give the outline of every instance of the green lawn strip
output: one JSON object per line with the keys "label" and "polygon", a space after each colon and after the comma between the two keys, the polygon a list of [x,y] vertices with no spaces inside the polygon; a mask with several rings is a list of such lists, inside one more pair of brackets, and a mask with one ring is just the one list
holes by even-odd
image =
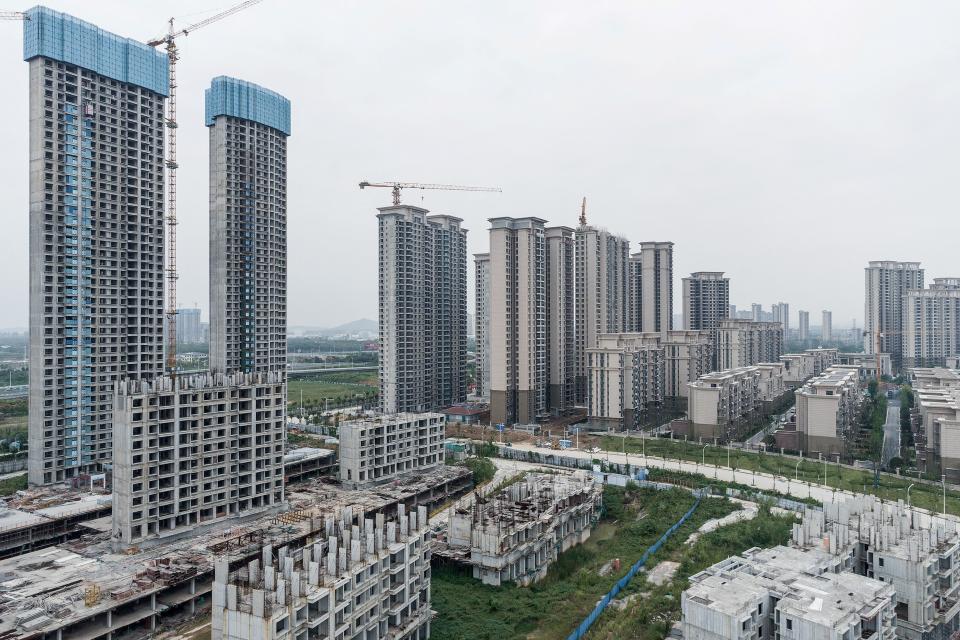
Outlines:
{"label": "green lawn strip", "polygon": [[[938,512],[942,509],[942,492],[939,486],[920,483],[908,477],[898,477],[881,474],[878,488],[873,487],[874,475],[872,471],[844,468],[828,462],[826,472],[826,486],[853,492],[872,494],[886,500],[906,499],[906,488],[914,483],[910,496],[912,505]],[[622,451],[625,445],[627,453],[634,454],[645,450],[647,455],[691,462],[704,462],[708,465],[728,466],[728,450],[721,446],[705,445],[675,440],[654,438],[643,440],[634,438],[603,437],[601,447],[611,451]],[[815,483],[824,484],[824,462],[815,460],[804,460],[799,462],[796,458],[782,456],[776,453],[762,453],[729,449],[729,467],[739,470],[756,471]],[[947,489],[947,513],[960,514],[960,493]],[[642,465],[642,458],[630,462]],[[711,468],[704,473],[713,473]]]}
{"label": "green lawn strip", "polygon": [[365,398],[370,398],[377,394],[377,388],[366,384],[338,383],[322,379],[291,379],[288,383],[288,403],[294,411],[299,408],[302,393],[303,405],[322,409],[325,401],[329,400],[330,404],[351,402],[359,394]]}
{"label": "green lawn strip", "polygon": [[[564,552],[550,568],[545,579],[528,588],[506,585],[499,587],[487,586],[472,578],[469,571],[448,565],[434,568],[432,580],[432,606],[438,613],[431,626],[432,640],[450,640],[462,638],[500,640],[527,638],[544,640],[565,637],[586,617],[600,599],[644,552],[651,545],[691,507],[695,499],[688,491],[677,489],[666,491],[632,488],[628,490],[607,486],[604,492],[605,514],[587,542]],[[734,504],[721,498],[703,501],[689,521],[680,527],[664,548],[680,544],[706,520],[723,516],[735,509]],[[621,558],[621,570],[603,577],[598,574],[599,568],[614,558]]]}
{"label": "green lawn strip", "polygon": [[0,480],[0,496],[9,496],[20,490],[25,490],[27,487],[27,473],[20,475]]}
{"label": "green lawn strip", "polygon": [[726,526],[702,536],[692,546],[682,545],[685,538],[677,538],[681,545],[674,544],[658,553],[649,561],[647,568],[652,569],[664,559],[681,563],[674,578],[664,585],[656,586],[647,582],[644,575],[638,575],[619,597],[625,599],[631,594],[643,594],[630,600],[624,609],[608,608],[591,629],[587,636],[591,640],[660,640],[665,638],[673,624],[680,616],[681,592],[687,588],[690,576],[730,556],[739,554],[752,547],[770,547],[788,542],[794,517],[774,515],[762,505],[755,519]]}

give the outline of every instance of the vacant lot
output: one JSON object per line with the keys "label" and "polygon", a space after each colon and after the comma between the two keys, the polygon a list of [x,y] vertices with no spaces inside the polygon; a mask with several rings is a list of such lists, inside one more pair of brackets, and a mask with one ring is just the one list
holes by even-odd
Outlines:
{"label": "vacant lot", "polygon": [[[431,637],[435,640],[448,640],[466,638],[478,640],[500,640],[519,639],[544,640],[566,637],[594,607],[597,601],[661,535],[687,511],[695,500],[690,493],[679,489],[661,492],[645,489],[627,490],[607,486],[604,493],[605,515],[588,542],[563,553],[543,581],[526,588],[509,585],[493,587],[483,585],[466,572],[452,566],[434,568],[432,580],[432,607],[439,613],[432,624]],[[728,500],[712,499],[704,501],[689,521],[677,531],[664,548],[667,553],[676,548],[706,520],[728,514],[734,507]],[[621,570],[601,577],[599,569],[613,558],[621,558]]]}

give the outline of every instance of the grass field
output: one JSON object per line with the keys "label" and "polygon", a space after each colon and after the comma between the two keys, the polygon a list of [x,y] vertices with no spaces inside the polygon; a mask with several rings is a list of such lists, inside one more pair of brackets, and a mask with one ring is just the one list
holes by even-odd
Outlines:
{"label": "grass field", "polygon": [[[662,534],[688,510],[695,500],[690,493],[679,489],[661,492],[647,489],[627,491],[607,486],[604,495],[606,513],[587,542],[564,552],[550,569],[546,578],[530,587],[522,588],[511,584],[498,587],[485,586],[465,571],[452,566],[434,567],[432,579],[432,606],[438,613],[431,626],[431,637],[435,640],[449,640],[465,638],[480,640],[505,640],[516,639],[545,640],[566,637],[594,607],[597,601]],[[703,502],[692,518],[679,529],[664,548],[669,550],[680,544],[706,520],[724,515],[735,509],[728,500],[710,499]],[[599,568],[614,558],[621,558],[621,571],[602,577],[598,573]]]}
{"label": "grass field", "polygon": [[[322,408],[327,401],[331,407],[358,403],[363,399],[368,401],[373,399],[378,392],[377,386],[361,383],[342,382],[337,379],[331,380],[331,376],[323,376],[318,378],[304,379],[290,379],[288,383],[288,402],[291,407],[295,408],[299,407],[302,392],[302,399],[305,407]],[[336,376],[348,376],[346,372]]]}
{"label": "grass field", "polygon": [[[879,487],[873,488],[874,476],[873,471],[845,468],[829,462],[826,466],[826,482],[824,478],[825,467],[822,461],[808,460],[798,461],[797,457],[781,456],[776,453],[760,453],[731,449],[729,453],[729,468],[757,471],[823,484],[836,488],[855,492],[872,494],[887,500],[907,499],[906,488],[913,484],[910,494],[911,505],[939,512],[943,509],[943,495],[940,485],[917,482],[916,478],[898,477],[881,473]],[[702,463],[705,457],[706,464],[727,467],[728,452],[727,448],[708,445],[705,451],[703,445],[668,439],[645,439],[605,437],[601,439],[601,448],[613,451],[622,451],[625,445],[628,453],[639,453],[645,448],[647,455]],[[960,492],[947,489],[947,513],[960,514]]]}

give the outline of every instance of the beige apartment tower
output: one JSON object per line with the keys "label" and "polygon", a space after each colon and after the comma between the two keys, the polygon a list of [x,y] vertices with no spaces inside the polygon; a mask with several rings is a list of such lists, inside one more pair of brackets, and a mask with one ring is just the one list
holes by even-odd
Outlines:
{"label": "beige apartment tower", "polygon": [[532,217],[517,218],[501,217],[490,219],[489,276],[490,280],[489,319],[490,406],[492,423],[527,424],[548,416],[567,412],[573,391],[572,333],[573,257],[573,230],[563,227],[547,228],[543,219]]}
{"label": "beige apartment tower", "polygon": [[865,271],[865,303],[864,348],[866,354],[876,354],[878,339],[881,353],[891,353],[895,370],[899,371],[902,363],[903,345],[903,318],[905,297],[908,290],[924,289],[924,271],[918,262],[871,261]]}
{"label": "beige apartment tower", "polygon": [[576,232],[576,286],[575,290],[576,398],[578,403],[586,403],[588,371],[586,350],[597,346],[597,338],[600,334],[624,332],[628,319],[628,287],[630,252],[628,240],[604,230],[587,225],[584,217]]}
{"label": "beige apartment tower", "polygon": [[641,242],[640,251],[630,257],[628,332],[663,333],[673,329],[673,242]]}

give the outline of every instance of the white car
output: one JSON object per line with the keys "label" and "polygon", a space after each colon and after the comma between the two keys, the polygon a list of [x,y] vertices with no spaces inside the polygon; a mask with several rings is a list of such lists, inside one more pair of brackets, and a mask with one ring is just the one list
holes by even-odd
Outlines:
{"label": "white car", "polygon": [[590,452],[595,454],[601,452],[601,449],[598,447],[592,447],[590,450]]}

